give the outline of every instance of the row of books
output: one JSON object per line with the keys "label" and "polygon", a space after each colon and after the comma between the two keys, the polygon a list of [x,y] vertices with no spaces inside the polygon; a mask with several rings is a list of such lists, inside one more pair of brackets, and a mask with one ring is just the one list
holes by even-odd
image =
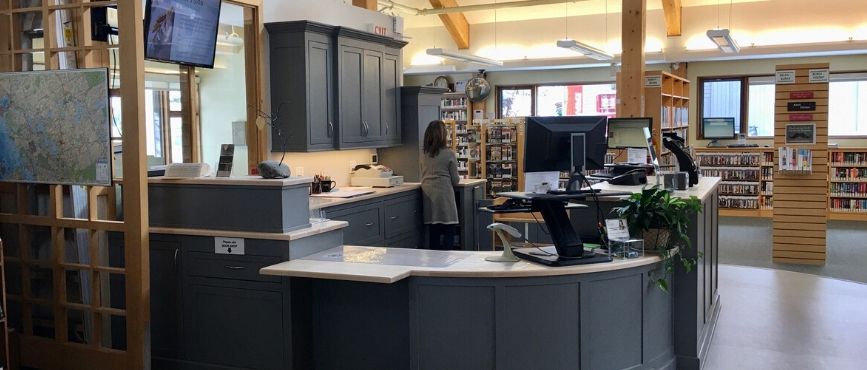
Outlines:
{"label": "row of books", "polygon": [[452,111],[441,111],[441,120],[445,120],[466,121],[468,117],[467,111],[463,110],[456,110]]}
{"label": "row of books", "polygon": [[772,210],[773,208],[773,198],[771,197],[763,197],[759,198],[759,208],[765,210]]}
{"label": "row of books", "polygon": [[754,209],[758,209],[760,204],[759,198],[755,196],[719,196],[719,207],[724,208]]}
{"label": "row of books", "polygon": [[468,104],[468,98],[464,97],[458,97],[456,98],[443,98],[441,102],[441,108],[465,108]]}
{"label": "row of books", "polygon": [[490,179],[488,183],[489,194],[494,197],[499,193],[503,192],[516,191],[518,183],[516,179]]}
{"label": "row of books", "polygon": [[487,169],[487,175],[488,179],[510,179],[517,178],[517,173],[514,169],[515,167],[511,164],[488,164]]}
{"label": "row of books", "polygon": [[762,192],[765,193],[772,193],[773,191],[773,181],[766,181],[761,183],[762,185]]}
{"label": "row of books", "polygon": [[837,180],[842,179],[842,180],[867,181],[867,168],[834,168],[831,172],[833,180]]}
{"label": "row of books", "polygon": [[832,166],[857,165],[867,165],[867,152],[832,152],[830,154]]}
{"label": "row of books", "polygon": [[487,161],[512,161],[516,160],[515,152],[517,152],[513,146],[487,146]]}
{"label": "row of books", "polygon": [[762,156],[758,153],[703,153],[699,155],[699,165],[704,166],[760,166],[762,162]]}
{"label": "row of books", "polygon": [[515,144],[517,137],[517,129],[514,127],[498,127],[488,126],[487,139],[488,144]]}
{"label": "row of books", "polygon": [[760,169],[733,169],[711,168],[701,168],[702,175],[706,177],[720,177],[724,180],[737,181],[758,181],[760,178]]}
{"label": "row of books", "polygon": [[661,116],[661,128],[672,128],[677,127],[684,126],[688,125],[688,108],[684,107],[662,107]]}
{"label": "row of books", "polygon": [[720,194],[739,195],[750,196],[754,196],[759,194],[759,183],[730,183],[722,182],[719,187]]}
{"label": "row of books", "polygon": [[861,183],[831,183],[829,186],[829,192],[836,195],[851,196],[860,196],[867,197],[867,183],[863,182]]}
{"label": "row of books", "polygon": [[829,203],[831,211],[835,212],[858,213],[867,213],[867,199],[831,199],[830,203]]}
{"label": "row of books", "polygon": [[773,168],[771,167],[765,167],[761,168],[761,179],[767,181],[772,181],[773,179]]}

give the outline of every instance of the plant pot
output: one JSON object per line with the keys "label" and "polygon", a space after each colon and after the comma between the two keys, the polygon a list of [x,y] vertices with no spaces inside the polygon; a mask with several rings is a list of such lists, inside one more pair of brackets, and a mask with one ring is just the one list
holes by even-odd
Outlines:
{"label": "plant pot", "polygon": [[640,236],[644,241],[644,245],[646,250],[652,250],[656,249],[661,246],[667,246],[671,235],[671,230],[666,228],[655,228],[642,231]]}

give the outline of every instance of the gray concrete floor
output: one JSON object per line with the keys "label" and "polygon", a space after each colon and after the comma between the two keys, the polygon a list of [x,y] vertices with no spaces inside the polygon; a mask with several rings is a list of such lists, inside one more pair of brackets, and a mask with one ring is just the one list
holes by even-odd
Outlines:
{"label": "gray concrete floor", "polygon": [[867,337],[867,285],[858,283],[781,270],[727,265],[720,265],[720,282],[721,310],[717,328],[703,369],[712,370],[790,369],[797,370],[854,370],[867,368],[867,352],[863,349]]}
{"label": "gray concrete floor", "polygon": [[867,222],[830,221],[828,227],[828,239],[827,260],[825,266],[807,266],[783,264],[775,264],[771,262],[772,235],[772,221],[764,218],[721,217],[719,223],[720,263],[738,265],[780,269],[867,283]]}

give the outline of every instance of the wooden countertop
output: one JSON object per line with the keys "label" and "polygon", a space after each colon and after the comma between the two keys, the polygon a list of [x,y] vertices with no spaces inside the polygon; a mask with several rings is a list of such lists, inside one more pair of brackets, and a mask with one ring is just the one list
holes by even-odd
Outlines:
{"label": "wooden countertop", "polygon": [[[389,188],[373,188],[373,193],[351,198],[332,198],[310,197],[310,210],[337,206],[382,197],[420,189],[421,183],[405,183],[402,185]],[[456,187],[466,187],[486,184],[486,179],[462,179]]]}
{"label": "wooden countertop", "polygon": [[306,184],[313,182],[313,177],[291,177],[284,179],[265,179],[259,176],[235,176],[227,178],[219,177],[176,178],[156,177],[152,177],[148,178],[148,183],[153,184],[172,184],[195,185],[230,185],[253,186],[278,186],[282,187],[287,186]]}
{"label": "wooden countertop", "polygon": [[197,229],[168,228],[162,227],[150,227],[149,233],[161,234],[182,235],[214,237],[228,237],[254,239],[275,240],[292,241],[348,227],[349,223],[345,221],[336,221],[330,220],[320,223],[314,224],[306,228],[284,233],[274,233],[252,232],[221,230]]}
{"label": "wooden countertop", "polygon": [[639,258],[587,265],[560,267],[550,267],[525,261],[510,263],[488,262],[483,259],[488,256],[499,255],[499,252],[443,251],[355,246],[342,246],[314,254],[310,256],[262,268],[260,274],[266,275],[382,283],[393,283],[411,276],[464,278],[523,278],[585,274],[635,268],[661,262],[659,255],[648,255]]}

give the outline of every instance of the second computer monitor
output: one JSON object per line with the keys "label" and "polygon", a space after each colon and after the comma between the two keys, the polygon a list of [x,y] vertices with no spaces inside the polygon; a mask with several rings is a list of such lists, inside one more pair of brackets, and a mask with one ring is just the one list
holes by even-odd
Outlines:
{"label": "second computer monitor", "polygon": [[735,128],[735,119],[731,117],[716,117],[712,118],[703,118],[702,121],[703,137],[706,139],[733,139],[736,137]]}
{"label": "second computer monitor", "polygon": [[[524,172],[575,171],[576,167],[581,167],[585,170],[604,169],[607,140],[606,134],[607,116],[572,116],[570,117],[526,117],[526,131],[524,163]],[[583,161],[581,153],[579,137],[583,137]]]}
{"label": "second computer monitor", "polygon": [[646,142],[643,130],[646,128],[652,131],[652,118],[648,117],[641,118],[612,118],[608,120],[608,148],[646,148]]}

